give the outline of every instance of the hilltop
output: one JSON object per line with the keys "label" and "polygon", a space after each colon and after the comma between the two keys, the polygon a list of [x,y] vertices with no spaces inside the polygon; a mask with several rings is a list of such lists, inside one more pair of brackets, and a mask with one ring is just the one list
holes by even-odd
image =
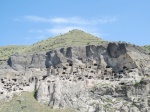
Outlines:
{"label": "hilltop", "polygon": [[62,34],[59,35],[51,38],[49,38],[45,40],[43,40],[32,45],[28,47],[25,51],[26,52],[31,52],[46,51],[46,50],[58,48],[63,47],[75,46],[82,45],[92,45],[90,44],[96,45],[101,43],[102,41],[103,40],[99,38],[83,31],[75,29],[76,30],[69,31],[68,33]]}
{"label": "hilltop", "polygon": [[4,61],[13,54],[17,52],[20,53],[29,53],[43,51],[49,51],[47,50],[63,47],[73,46],[84,45],[97,45],[104,42],[102,39],[95,36],[87,33],[83,31],[75,29],[76,30],[72,30],[67,33],[58,35],[59,36],[52,37],[45,40],[43,40],[33,44],[34,45],[26,46],[6,46],[0,47],[0,64],[3,60]]}
{"label": "hilltop", "polygon": [[[4,61],[8,59],[11,55],[17,52],[22,54],[23,53],[31,53],[36,52],[47,51],[51,49],[55,49],[58,48],[74,46],[85,45],[99,45],[103,43],[107,43],[107,41],[105,41],[98,37],[93,35],[77,29],[75,29],[63,34],[61,34],[57,36],[48,38],[49,39],[43,40],[38,42],[33,44],[34,45],[24,46],[25,45],[20,46],[14,45],[8,46],[4,46],[0,47],[0,64]],[[146,45],[146,46],[141,47],[150,53],[150,46]]]}

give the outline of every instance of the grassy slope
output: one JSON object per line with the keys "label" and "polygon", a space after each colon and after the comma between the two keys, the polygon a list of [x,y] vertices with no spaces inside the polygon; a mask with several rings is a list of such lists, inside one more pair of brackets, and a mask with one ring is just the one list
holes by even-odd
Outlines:
{"label": "grassy slope", "polygon": [[11,55],[14,53],[19,51],[19,52],[24,50],[25,48],[26,50],[26,46],[2,46],[4,47],[0,47],[0,60],[5,60]]}
{"label": "grassy slope", "polygon": [[92,44],[96,45],[94,44],[99,44],[103,42],[101,39],[92,35],[79,30],[71,30],[73,31],[69,31],[69,32],[55,37],[49,38],[45,40],[43,40],[34,44],[30,46],[8,46],[0,47],[0,60],[4,60],[8,59],[8,57],[16,52],[21,53],[37,52],[41,51],[45,51],[51,49],[53,49],[61,47],[73,46],[82,45]]}
{"label": "grassy slope", "polygon": [[150,45],[147,45],[145,46],[142,47],[147,51],[150,52]]}
{"label": "grassy slope", "polygon": [[53,49],[61,47],[73,46],[80,45],[94,44],[98,44],[102,42],[103,41],[99,38],[92,35],[79,30],[74,30],[70,31],[67,33],[51,38],[46,39],[48,40],[43,40],[34,44],[27,48],[25,52],[31,52],[44,51],[46,50]]}
{"label": "grassy slope", "polygon": [[[33,93],[25,92],[24,92],[20,95],[22,96],[16,96],[9,102],[5,102],[4,104],[1,100],[0,105],[0,112],[74,112],[68,109],[59,109],[55,110],[49,109],[51,108],[45,105],[42,105],[35,100],[33,96]],[[18,102],[21,101],[21,103]]]}

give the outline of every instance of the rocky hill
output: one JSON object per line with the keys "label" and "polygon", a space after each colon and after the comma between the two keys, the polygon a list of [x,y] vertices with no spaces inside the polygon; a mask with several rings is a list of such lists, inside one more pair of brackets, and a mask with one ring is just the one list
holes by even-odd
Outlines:
{"label": "rocky hill", "polygon": [[58,35],[58,36],[50,38],[47,39],[36,43],[28,47],[25,51],[26,52],[33,52],[46,51],[52,49],[64,47],[74,46],[83,45],[89,45],[93,44],[96,45],[104,42],[106,42],[101,39],[97,37],[92,35],[80,30],[74,29],[76,30],[72,30],[67,33]]}
{"label": "rocky hill", "polygon": [[[16,53],[10,56],[9,59],[0,66],[0,100],[10,102],[14,100],[13,96],[21,93],[28,92],[34,93],[34,98],[41,104],[48,106],[49,108],[56,109],[60,108],[61,109],[70,109],[79,112],[150,112],[150,54],[146,52],[140,47],[135,45],[127,44],[129,43],[106,42],[89,34],[83,32],[78,30],[73,30],[66,34],[44,41],[42,41],[26,48],[23,53]],[[23,105],[28,107],[28,103]],[[62,40],[66,41],[57,41],[57,39]],[[79,37],[82,41],[78,41]],[[43,42],[45,44],[40,44]],[[42,51],[38,50],[41,49]]]}
{"label": "rocky hill", "polygon": [[4,61],[6,61],[11,55],[16,53],[17,52],[21,54],[22,52],[22,54],[27,53],[39,52],[44,51],[49,51],[47,50],[58,48],[71,46],[84,45],[97,45],[101,43],[105,43],[107,41],[104,41],[101,39],[97,37],[80,30],[79,30],[76,29],[72,30],[67,33],[58,35],[59,36],[49,38],[45,40],[40,41],[32,45],[26,46],[13,46],[15,45],[10,46],[6,46],[0,47],[0,64]]}

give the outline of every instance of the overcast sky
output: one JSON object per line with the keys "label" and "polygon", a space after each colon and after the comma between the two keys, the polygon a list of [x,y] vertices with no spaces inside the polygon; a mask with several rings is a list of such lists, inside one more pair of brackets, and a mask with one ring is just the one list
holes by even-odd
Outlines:
{"label": "overcast sky", "polygon": [[29,45],[41,40],[58,35],[61,33],[65,33],[73,29],[79,29],[97,36],[105,40],[112,41],[124,41],[132,43],[139,45],[143,45],[150,44],[150,0],[0,0],[0,46],[9,45]]}

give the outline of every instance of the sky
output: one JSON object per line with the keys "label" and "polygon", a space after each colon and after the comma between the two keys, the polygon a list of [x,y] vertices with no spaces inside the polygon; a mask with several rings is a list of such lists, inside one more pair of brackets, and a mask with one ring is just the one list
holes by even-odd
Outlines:
{"label": "sky", "polygon": [[79,29],[99,37],[104,40],[111,41],[123,41],[142,46],[145,45],[150,45],[150,0],[0,0],[0,46],[13,45],[30,45],[41,40],[45,39],[65,33],[73,29]]}

